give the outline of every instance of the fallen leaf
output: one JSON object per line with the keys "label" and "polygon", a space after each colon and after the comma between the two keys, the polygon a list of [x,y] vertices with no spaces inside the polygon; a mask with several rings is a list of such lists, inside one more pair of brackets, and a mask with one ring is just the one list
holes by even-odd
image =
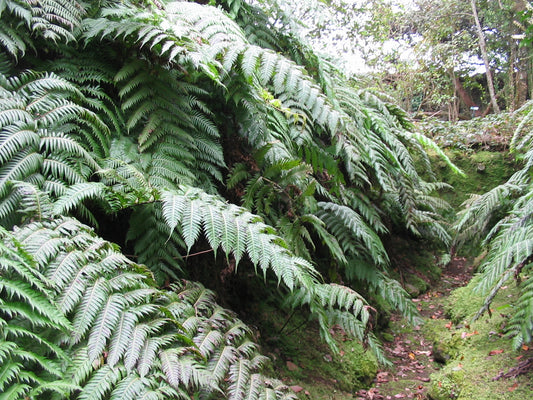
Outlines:
{"label": "fallen leaf", "polygon": [[504,352],[504,350],[502,349],[496,349],[498,350],[493,350],[489,352],[489,356],[500,354]]}
{"label": "fallen leaf", "polygon": [[294,363],[290,361],[287,361],[286,364],[287,368],[291,371],[295,371],[299,369],[299,367]]}
{"label": "fallen leaf", "polygon": [[529,346],[528,346],[525,344],[522,345],[522,350],[527,351],[529,350]]}
{"label": "fallen leaf", "polygon": [[452,328],[453,324],[451,321],[444,326],[449,330]]}
{"label": "fallen leaf", "polygon": [[298,393],[304,390],[303,389],[301,386],[294,385],[296,386],[290,386],[290,388],[296,393]]}
{"label": "fallen leaf", "polygon": [[473,336],[474,335],[480,334],[479,333],[478,331],[474,331],[472,332],[462,332],[461,337],[462,339]]}
{"label": "fallen leaf", "polygon": [[518,384],[516,381],[512,386],[508,388],[508,391],[512,392],[516,390],[518,386]]}

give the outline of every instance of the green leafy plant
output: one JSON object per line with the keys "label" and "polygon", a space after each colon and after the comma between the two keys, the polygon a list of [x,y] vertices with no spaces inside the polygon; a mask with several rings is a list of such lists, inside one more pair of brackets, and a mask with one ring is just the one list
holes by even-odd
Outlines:
{"label": "green leafy plant", "polygon": [[[222,263],[249,270],[267,282],[272,297],[303,310],[318,321],[323,339],[334,348],[330,327],[335,324],[371,347],[382,362],[386,361],[371,330],[376,311],[364,296],[378,297],[417,322],[417,311],[400,284],[388,276],[389,259],[381,240],[388,232],[406,232],[419,238],[449,242],[439,211],[446,206],[431,195],[440,184],[423,182],[414,164],[415,157],[428,161],[423,147],[434,143],[415,132],[405,113],[381,95],[355,89],[338,71],[290,34],[281,33],[262,10],[243,1],[219,1],[220,7],[181,1],[123,1],[87,2],[11,0],[0,4],[0,130],[0,220],[6,240],[4,261],[19,253],[14,264],[7,262],[0,277],[7,300],[31,311],[25,314],[1,314],[6,325],[25,328],[21,345],[32,344],[32,357],[15,347],[13,337],[3,333],[7,374],[1,384],[17,398],[50,391],[51,397],[92,398],[215,398],[221,394],[233,399],[291,398],[285,387],[259,374],[264,360],[250,338],[250,331],[232,313],[215,305],[213,294],[198,283],[182,281],[200,265],[209,264],[215,280]],[[205,257],[185,262],[196,247],[208,250]],[[101,236],[118,241],[129,258]],[[63,322],[49,325],[55,314]]]}
{"label": "green leafy plant", "polygon": [[[532,201],[533,197],[531,178],[531,171],[533,159],[531,133],[524,128],[527,124],[521,123],[512,138],[512,148],[525,164],[507,182],[482,195],[474,196],[467,202],[466,207],[455,225],[458,233],[457,243],[470,239],[484,237],[483,244],[488,251],[481,267],[481,275],[476,289],[487,296],[476,318],[486,311],[490,311],[490,304],[501,287],[514,277],[519,286],[521,295],[514,307],[508,328],[509,334],[514,337],[514,344],[516,348],[525,343],[530,343],[533,339],[533,315],[531,309],[532,288],[530,275],[533,257],[532,224],[531,213],[533,205]],[[525,113],[524,122],[532,118],[531,101],[520,111]]]}

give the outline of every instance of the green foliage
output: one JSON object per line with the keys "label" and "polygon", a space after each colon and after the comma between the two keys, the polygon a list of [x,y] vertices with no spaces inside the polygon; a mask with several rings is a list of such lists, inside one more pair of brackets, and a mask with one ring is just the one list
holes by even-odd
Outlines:
{"label": "green foliage", "polygon": [[63,367],[68,361],[68,355],[57,345],[57,340],[71,330],[71,323],[54,303],[51,297],[51,281],[37,269],[33,258],[14,236],[0,227],[0,296],[0,362],[2,366],[0,376],[0,391],[12,398],[19,398],[39,396],[44,392],[54,392],[63,395],[78,387],[66,380],[61,381],[64,375]]}
{"label": "green foliage", "polygon": [[[489,309],[491,303],[498,292],[509,279],[514,277],[519,283],[523,276],[524,282],[520,283],[520,299],[516,305],[510,321],[509,332],[514,338],[515,347],[519,347],[523,342],[532,342],[533,326],[533,317],[530,306],[532,291],[530,276],[533,254],[531,214],[533,205],[533,196],[531,179],[532,151],[531,134],[523,134],[521,125],[512,140],[515,149],[523,154],[524,167],[519,170],[505,183],[480,196],[473,197],[455,226],[459,233],[456,242],[462,242],[470,238],[485,235],[483,245],[489,250],[481,267],[481,277],[477,286],[478,291],[486,295],[485,301],[476,318]],[[526,107],[525,112],[531,113],[531,109]],[[529,113],[526,118],[530,118]]]}
{"label": "green foliage", "polygon": [[530,117],[521,113],[501,113],[496,115],[492,114],[485,116],[457,122],[441,121],[432,118],[425,119],[417,123],[417,126],[426,136],[431,138],[443,148],[459,149],[468,151],[474,149],[498,150],[507,148],[510,144],[515,129],[517,125],[521,125],[525,131],[530,127]]}
{"label": "green foliage", "polygon": [[[269,396],[289,396],[287,388],[272,380],[267,380],[258,373],[265,360],[257,351],[257,347],[250,339],[250,330],[230,312],[216,305],[213,293],[196,283],[178,281],[166,290],[157,289],[147,268],[131,262],[118,252],[116,246],[97,237],[91,229],[72,219],[60,219],[44,223],[32,223],[12,234],[3,231],[2,260],[2,352],[3,362],[2,389],[16,398],[36,395],[45,391],[54,391],[66,398],[69,392],[78,399],[115,399],[152,397],[181,398],[189,392],[209,399],[226,394],[234,398]],[[27,251],[35,252],[39,248],[41,256],[34,260]]]}
{"label": "green foliage", "polygon": [[[112,1],[76,3],[60,0],[0,2],[0,46],[0,222],[15,245],[3,246],[18,257],[1,277],[6,299],[30,310],[19,318],[5,318],[6,324],[25,327],[24,339],[38,336],[55,347],[36,346],[34,359],[14,355],[3,385],[22,395],[52,391],[79,399],[146,398],[291,398],[285,387],[259,374],[264,361],[244,324],[215,304],[213,294],[201,285],[180,280],[208,264],[215,280],[222,262],[237,268],[250,268],[269,285],[271,296],[283,298],[293,307],[305,308],[318,321],[322,338],[334,348],[330,327],[336,324],[367,345],[386,363],[372,330],[377,315],[361,293],[381,298],[416,322],[416,309],[399,283],[387,276],[388,257],[380,239],[386,232],[407,230],[418,237],[446,242],[448,238],[438,212],[445,206],[430,194],[441,185],[422,181],[415,167],[414,156],[428,161],[422,146],[432,143],[415,132],[405,113],[382,96],[350,87],[342,75],[289,33],[280,33],[263,12],[241,1],[222,1],[224,9],[190,2]],[[120,253],[117,247],[91,231],[103,232],[125,245],[135,263]],[[198,247],[216,255],[202,257],[198,263],[186,261]],[[5,358],[16,350],[12,336],[6,338]],[[49,355],[65,364],[57,368],[42,358]],[[56,313],[61,325],[47,326]],[[338,285],[345,275],[353,287]],[[336,278],[323,278],[334,270],[341,274]],[[36,321],[30,333],[26,320]],[[34,276],[44,277],[39,287]]]}

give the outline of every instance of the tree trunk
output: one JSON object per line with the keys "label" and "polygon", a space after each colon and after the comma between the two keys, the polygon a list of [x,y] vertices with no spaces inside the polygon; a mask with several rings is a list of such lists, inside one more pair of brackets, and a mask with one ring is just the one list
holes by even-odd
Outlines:
{"label": "tree trunk", "polygon": [[471,96],[464,87],[459,77],[455,76],[453,77],[455,89],[459,97],[465,105],[466,107],[470,109],[472,107],[477,105],[475,103]]}
{"label": "tree trunk", "polygon": [[479,46],[482,56],[483,60],[486,70],[487,84],[489,92],[491,104],[492,108],[495,113],[499,113],[500,111],[497,101],[491,72],[489,62],[486,45],[484,34],[480,23],[477,11],[475,0],[471,0],[470,3],[471,3],[472,11],[477,30]]}

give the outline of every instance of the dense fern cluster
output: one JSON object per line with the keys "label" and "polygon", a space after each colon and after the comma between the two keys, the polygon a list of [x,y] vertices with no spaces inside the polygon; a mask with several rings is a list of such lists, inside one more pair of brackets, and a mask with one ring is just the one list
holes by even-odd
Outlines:
{"label": "dense fern cluster", "polygon": [[533,117],[533,102],[528,102],[519,111],[525,115],[512,138],[511,148],[523,162],[523,168],[519,170],[506,182],[483,195],[473,196],[468,200],[465,208],[456,225],[458,245],[469,239],[483,239],[483,244],[488,250],[481,268],[481,277],[477,290],[487,296],[483,306],[475,318],[490,310],[490,304],[501,287],[514,277],[519,286],[520,297],[515,305],[507,332],[513,337],[516,348],[533,341],[533,277],[532,273],[533,257],[533,183],[531,178],[533,167],[533,133],[523,129]]}
{"label": "dense fern cluster", "polygon": [[199,284],[177,281],[166,290],[157,289],[147,268],[133,263],[117,251],[117,247],[96,236],[90,228],[72,219],[60,218],[48,223],[31,223],[11,234],[2,230],[1,264],[2,272],[0,288],[3,292],[0,315],[2,323],[1,349],[2,371],[0,383],[3,393],[11,398],[43,398],[44,394],[55,393],[66,398],[71,392],[81,399],[129,399],[186,398],[191,390],[205,398],[217,398],[220,394],[231,398],[274,398],[288,389],[274,380],[266,380],[257,372],[266,359],[257,353],[257,345],[250,341],[248,328],[230,312],[216,305],[213,293]]}
{"label": "dense fern cluster", "polygon": [[[13,398],[44,396],[55,398],[213,398],[252,399],[291,398],[287,388],[259,374],[263,361],[245,326],[229,312],[216,305],[213,294],[199,284],[183,281],[195,264],[182,259],[197,246],[212,249],[213,276],[220,251],[235,269],[248,268],[276,287],[276,294],[318,320],[323,338],[335,347],[329,328],[336,324],[366,343],[385,361],[370,329],[374,317],[365,297],[380,298],[416,322],[418,313],[402,287],[387,274],[390,261],[381,239],[391,231],[404,231],[418,238],[450,242],[439,213],[447,206],[431,195],[440,184],[423,182],[413,159],[429,164],[423,147],[433,144],[413,131],[405,113],[377,94],[357,90],[333,66],[316,55],[291,32],[280,33],[279,26],[290,27],[290,19],[271,1],[279,17],[274,21],[262,9],[241,0],[217,1],[218,7],[184,1],[125,1],[7,0],[0,3],[0,213],[3,239],[1,261],[0,387]],[[92,231],[107,232],[113,217],[122,232],[113,235],[132,251],[128,258]]]}

